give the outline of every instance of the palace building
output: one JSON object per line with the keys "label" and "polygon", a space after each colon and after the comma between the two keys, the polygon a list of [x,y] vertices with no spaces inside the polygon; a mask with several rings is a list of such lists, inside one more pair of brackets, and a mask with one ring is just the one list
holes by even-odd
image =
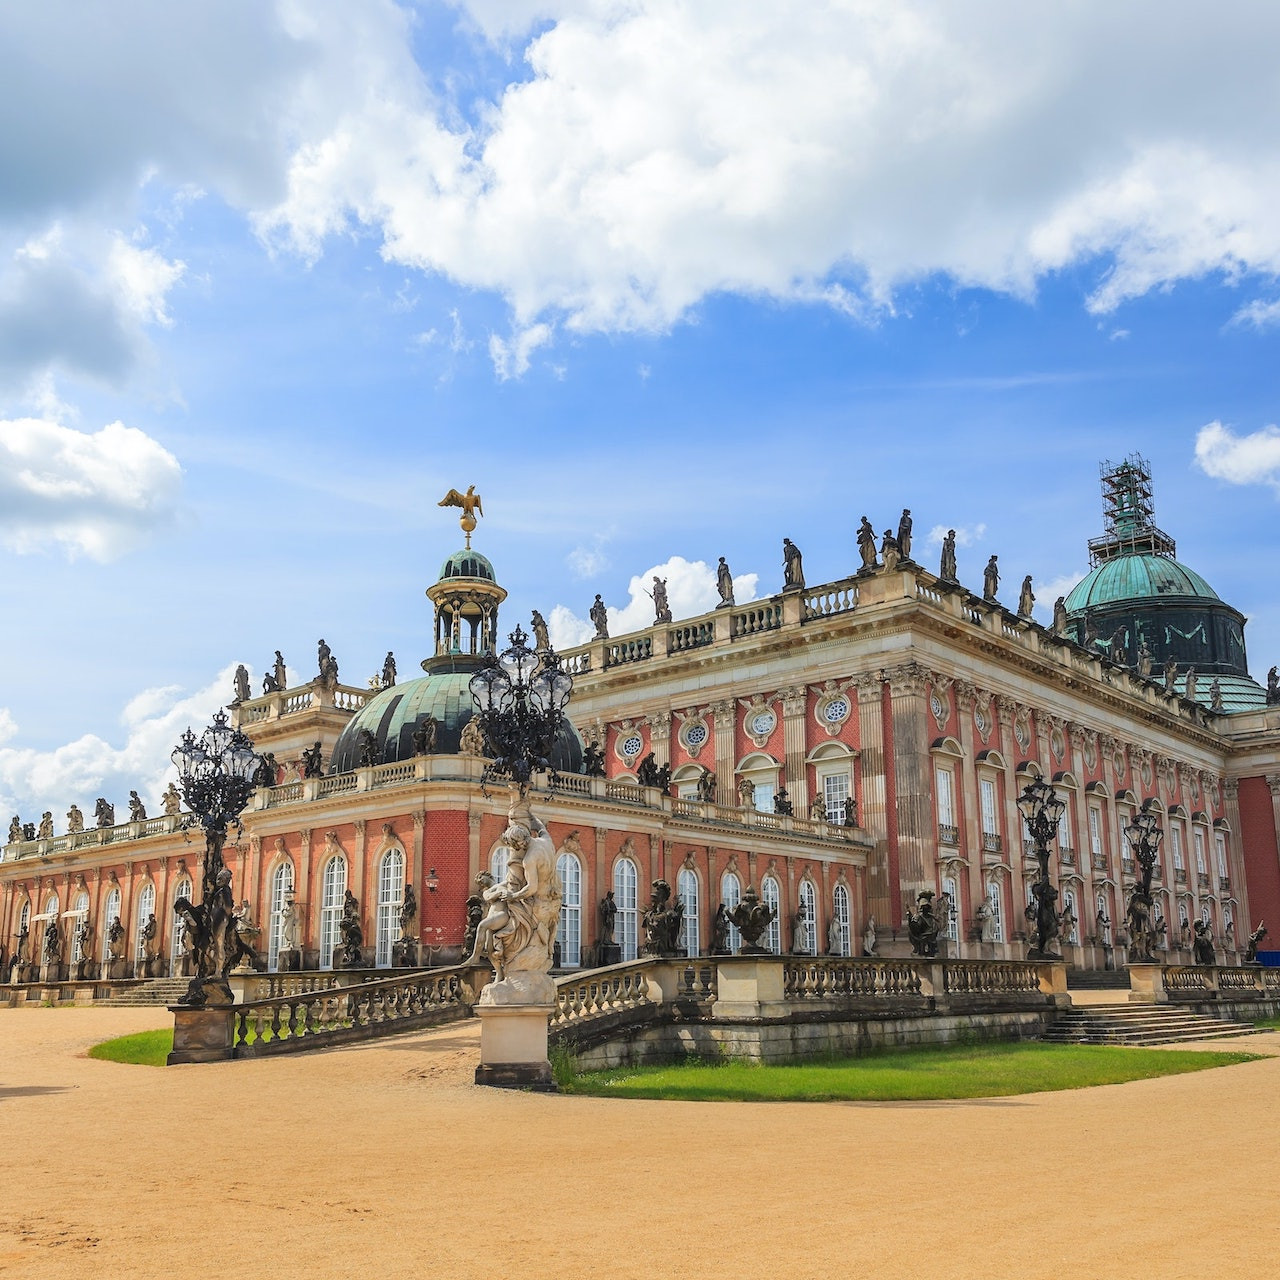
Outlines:
{"label": "palace building", "polygon": [[[779,915],[766,940],[772,950],[813,954],[906,954],[905,915],[929,891],[943,904],[948,955],[1005,958],[1025,956],[1034,857],[1015,801],[1028,781],[1040,776],[1067,799],[1050,865],[1068,915],[1062,945],[1068,962],[1092,970],[1125,963],[1124,909],[1136,870],[1123,831],[1146,801],[1164,836],[1153,888],[1170,962],[1189,961],[1193,923],[1207,922],[1224,963],[1237,961],[1246,934],[1264,918],[1280,924],[1280,704],[1247,674],[1243,616],[1175,557],[1174,541],[1155,526],[1148,467],[1136,456],[1104,471],[1105,534],[1089,542],[1092,571],[1056,608],[1053,626],[961,584],[946,557],[937,575],[918,563],[908,540],[870,552],[847,578],[813,587],[804,583],[797,549],[779,594],[717,609],[622,636],[603,636],[560,655],[575,688],[556,753],[559,786],[535,792],[534,804],[556,844],[564,889],[559,960],[566,969],[595,962],[600,898],[612,890],[622,959],[636,957],[652,881],[665,879],[684,903],[683,946],[691,956],[711,949],[713,915],[754,886]],[[267,968],[278,966],[287,905],[299,913],[303,968],[332,967],[346,892],[359,898],[369,967],[391,966],[407,888],[415,886],[420,963],[456,961],[478,873],[495,872],[507,795],[485,787],[468,681],[501,643],[498,611],[506,595],[489,560],[469,545],[448,557],[427,593],[435,618],[422,676],[373,691],[340,684],[330,675],[233,704],[233,718],[276,763],[275,784],[258,787],[224,856]],[[171,905],[198,881],[202,845],[176,812],[94,829],[10,840],[0,861],[1,979],[42,984],[180,975],[186,950]],[[319,744],[323,775],[305,777],[303,752]],[[43,945],[51,921],[62,934],[56,949]]]}

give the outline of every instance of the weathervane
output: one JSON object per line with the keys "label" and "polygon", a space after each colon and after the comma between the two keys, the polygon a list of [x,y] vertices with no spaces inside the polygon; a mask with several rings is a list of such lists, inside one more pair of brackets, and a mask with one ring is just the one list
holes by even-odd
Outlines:
{"label": "weathervane", "polygon": [[461,508],[460,525],[466,537],[466,550],[471,548],[470,537],[476,526],[475,514],[484,515],[481,503],[481,496],[475,492],[475,485],[471,484],[464,495],[452,487],[437,506]]}

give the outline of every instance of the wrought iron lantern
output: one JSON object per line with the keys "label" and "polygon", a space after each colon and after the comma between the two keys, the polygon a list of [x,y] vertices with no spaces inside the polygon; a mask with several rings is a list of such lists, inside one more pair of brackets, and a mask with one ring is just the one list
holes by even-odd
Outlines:
{"label": "wrought iron lantern", "polygon": [[1033,844],[1038,866],[1037,878],[1032,887],[1033,906],[1028,905],[1028,916],[1035,915],[1035,942],[1029,954],[1030,958],[1044,960],[1062,958],[1053,948],[1054,940],[1058,937],[1061,917],[1056,907],[1058,894],[1049,877],[1049,843],[1057,834],[1061,818],[1066,809],[1066,801],[1057,795],[1055,789],[1040,777],[1025,786],[1017,802]]}
{"label": "wrought iron lantern", "polygon": [[1130,895],[1126,911],[1126,922],[1131,960],[1154,962],[1157,928],[1153,916],[1154,900],[1151,893],[1151,884],[1163,835],[1149,797],[1124,830],[1124,835],[1133,851],[1135,860],[1141,870],[1139,879]]}

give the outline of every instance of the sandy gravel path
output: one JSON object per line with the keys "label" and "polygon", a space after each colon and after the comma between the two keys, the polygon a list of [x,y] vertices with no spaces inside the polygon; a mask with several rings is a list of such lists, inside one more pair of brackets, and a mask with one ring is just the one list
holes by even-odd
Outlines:
{"label": "sandy gravel path", "polygon": [[[512,1094],[473,1086],[479,1027],[470,1022],[381,1044],[296,1057],[158,1070],[92,1061],[84,1051],[102,1038],[166,1024],[163,1009],[0,1009],[0,1275],[7,1277],[194,1277],[341,1280],[369,1276],[657,1280],[661,1277],[838,1277],[1053,1280],[1188,1274],[1208,1264],[1215,1274],[1270,1274],[1280,1240],[1280,1057],[1211,1072],[1091,1090],[965,1103],[751,1105],[637,1102]],[[1214,1046],[1280,1053],[1280,1032]]]}

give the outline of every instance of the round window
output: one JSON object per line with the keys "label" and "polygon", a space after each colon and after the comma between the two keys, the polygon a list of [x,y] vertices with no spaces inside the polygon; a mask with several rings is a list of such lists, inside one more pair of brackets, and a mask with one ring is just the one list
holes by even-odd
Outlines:
{"label": "round window", "polygon": [[841,697],[830,699],[823,708],[823,716],[828,723],[838,723],[842,721],[849,715],[850,705],[847,699]]}
{"label": "round window", "polygon": [[643,745],[643,740],[639,735],[633,734],[622,740],[620,747],[621,751],[624,756],[634,756],[639,754]]}
{"label": "round window", "polygon": [[758,736],[766,736],[772,732],[776,725],[777,721],[775,714],[771,711],[764,711],[753,715],[749,723],[749,729],[752,734]]}
{"label": "round window", "polygon": [[699,724],[693,724],[686,729],[685,736],[685,741],[689,746],[694,747],[699,746],[707,740],[708,736],[708,731],[705,725]]}

